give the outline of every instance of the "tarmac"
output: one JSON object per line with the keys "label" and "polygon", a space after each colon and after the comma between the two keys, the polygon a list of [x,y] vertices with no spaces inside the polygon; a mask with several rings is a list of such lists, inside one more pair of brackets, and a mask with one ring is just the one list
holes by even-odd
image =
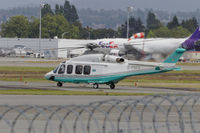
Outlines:
{"label": "tarmac", "polygon": [[[112,90],[106,85],[100,85],[99,89],[93,89],[92,85],[86,84],[71,84],[67,83],[62,86],[64,87],[57,87],[55,82],[47,83],[39,82],[35,83],[3,81],[0,81],[0,90],[21,89],[37,89],[48,90],[79,91],[114,92],[141,93],[164,94],[175,94],[180,95],[197,93],[195,91],[191,91],[186,89],[164,88],[148,88],[133,86],[124,86],[116,85],[116,89]],[[11,106],[22,105],[35,106],[33,105],[47,106],[58,105],[56,106],[73,105],[87,105],[92,102],[104,101],[111,99],[119,99],[121,100],[131,98],[140,99],[144,96],[93,96],[89,95],[85,96],[81,95],[0,95],[0,105],[7,105]],[[0,66],[23,66],[46,67],[54,67],[58,64],[58,60],[46,59],[41,59],[19,58],[14,58],[0,57]],[[145,116],[143,121],[144,127],[145,132],[153,133],[152,114],[151,110],[145,110]],[[175,133],[176,132],[180,132],[181,128],[179,126],[180,123],[177,112],[172,112],[170,115],[171,120],[170,125],[172,126],[171,131]],[[27,122],[22,118],[19,118],[16,125],[17,125],[15,129],[21,133],[26,133],[29,128],[25,130]],[[160,132],[166,133],[168,130],[166,126],[166,122],[163,120],[156,125],[159,133]],[[43,116],[34,124],[39,126],[35,126],[35,130],[41,132],[43,131],[42,124],[47,122],[43,120]],[[0,123],[0,132],[10,132],[12,128],[8,128],[8,123],[7,125]],[[182,66],[183,70],[200,70],[199,66]],[[18,115],[12,112],[4,119],[8,119],[14,122]],[[134,132],[142,132],[142,129],[140,129],[139,121],[135,123]],[[185,132],[192,132],[190,123],[186,123],[185,126]],[[113,123],[117,123],[115,112],[113,116],[112,114],[109,118]],[[55,125],[60,122],[56,119],[51,121],[53,126]],[[67,123],[72,125],[74,120],[70,119]],[[35,113],[30,111],[27,115],[33,116]],[[170,105],[169,103],[163,106],[169,109]],[[105,117],[97,115],[100,121]],[[161,119],[166,119],[166,115],[158,118]],[[187,122],[190,120],[188,116],[184,119]],[[122,125],[120,126],[124,127],[126,123],[121,121]],[[57,133],[56,128],[50,126],[50,128],[54,128],[53,131]],[[196,121],[200,122],[198,117],[194,117]],[[0,110],[0,114],[2,114],[4,110]],[[87,117],[87,115],[83,115],[83,118]],[[74,130],[73,129],[68,131],[71,132]],[[80,128],[77,128],[78,133]],[[65,112],[62,112],[60,115]],[[188,112],[185,113],[188,114]]]}

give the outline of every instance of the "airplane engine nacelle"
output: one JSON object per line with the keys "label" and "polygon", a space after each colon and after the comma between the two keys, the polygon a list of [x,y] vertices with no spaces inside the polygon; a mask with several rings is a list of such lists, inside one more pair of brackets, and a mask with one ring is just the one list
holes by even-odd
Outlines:
{"label": "airplane engine nacelle", "polygon": [[121,57],[118,57],[110,55],[106,55],[105,58],[106,63],[107,62],[120,63],[125,62],[125,59]]}
{"label": "airplane engine nacelle", "polygon": [[113,49],[110,51],[110,55],[121,56],[125,54],[121,51],[117,49]]}

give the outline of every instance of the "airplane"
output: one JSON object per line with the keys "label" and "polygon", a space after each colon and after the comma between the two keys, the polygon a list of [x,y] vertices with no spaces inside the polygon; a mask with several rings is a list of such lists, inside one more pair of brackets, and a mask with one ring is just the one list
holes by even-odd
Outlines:
{"label": "airplane", "polygon": [[177,48],[164,62],[160,63],[128,60],[118,56],[109,55],[101,54],[97,54],[93,55],[93,54],[79,56],[63,62],[58,65],[55,69],[47,73],[45,76],[46,79],[49,80],[57,82],[57,87],[62,87],[63,83],[69,82],[74,83],[84,83],[93,84],[93,88],[99,88],[99,84],[106,84],[110,86],[110,89],[114,89],[116,83],[125,78],[132,76],[140,75],[153,74],[166,72],[174,70],[179,70],[179,68],[174,66],[176,63],[182,55],[186,50],[183,48]]}
{"label": "airplane", "polygon": [[144,52],[146,54],[151,54],[153,56],[161,56],[165,57],[175,49],[181,46],[187,50],[194,51],[199,51],[200,49],[200,27],[197,27],[197,28],[193,34],[187,39],[188,38],[167,38],[163,39],[163,38],[152,39],[148,39],[144,40],[146,41],[145,43],[141,42],[133,43],[135,42],[131,42],[127,45],[130,45],[139,51]]}
{"label": "airplane", "polygon": [[[121,56],[127,59],[135,59],[139,60],[144,59],[148,60],[149,59],[160,60],[165,58],[172,52],[182,44],[188,38],[150,38],[144,39],[144,34],[138,33],[136,33],[128,39],[120,38],[99,39],[95,40],[86,40],[84,44],[83,39],[79,45],[80,46],[81,46],[88,49],[82,54],[88,54],[101,53],[113,55]],[[199,26],[194,33],[191,35],[199,37],[197,38],[199,39],[200,38],[199,33],[200,35]],[[200,47],[200,43],[194,46]],[[187,42],[190,43],[191,41]],[[78,44],[78,39],[77,42]]]}

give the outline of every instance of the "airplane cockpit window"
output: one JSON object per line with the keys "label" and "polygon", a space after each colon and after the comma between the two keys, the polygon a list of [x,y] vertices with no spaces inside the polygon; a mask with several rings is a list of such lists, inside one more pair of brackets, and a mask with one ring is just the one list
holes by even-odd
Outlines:
{"label": "airplane cockpit window", "polygon": [[59,67],[59,64],[53,71],[53,73],[56,73]]}
{"label": "airplane cockpit window", "polygon": [[72,74],[73,69],[73,65],[68,65],[67,68],[67,74]]}
{"label": "airplane cockpit window", "polygon": [[89,75],[91,70],[91,66],[84,66],[84,73],[85,75]]}
{"label": "airplane cockpit window", "polygon": [[65,70],[65,66],[66,65],[62,64],[59,69],[58,74],[64,74]]}
{"label": "airplane cockpit window", "polygon": [[78,65],[77,64],[75,73],[78,74],[82,74],[83,65],[82,67],[82,65]]}

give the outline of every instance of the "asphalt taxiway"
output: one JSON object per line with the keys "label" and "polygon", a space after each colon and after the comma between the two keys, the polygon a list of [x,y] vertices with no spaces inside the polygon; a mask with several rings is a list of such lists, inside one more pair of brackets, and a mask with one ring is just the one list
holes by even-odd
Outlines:
{"label": "asphalt taxiway", "polygon": [[183,88],[156,88],[146,87],[128,86],[121,86],[116,84],[116,88],[114,89],[109,89],[111,88],[107,85],[102,85],[100,84],[98,89],[94,89],[92,86],[92,84],[78,84],[66,83],[61,87],[57,87],[56,82],[50,82],[52,83],[46,82],[47,83],[41,82],[16,82],[4,81],[0,81],[0,90],[19,89],[32,89],[51,90],[59,90],[68,91],[90,91],[88,92],[94,91],[113,92],[117,92],[136,93],[143,93],[160,94],[164,94],[168,93],[170,94],[189,93],[193,93],[195,90],[191,89]]}

